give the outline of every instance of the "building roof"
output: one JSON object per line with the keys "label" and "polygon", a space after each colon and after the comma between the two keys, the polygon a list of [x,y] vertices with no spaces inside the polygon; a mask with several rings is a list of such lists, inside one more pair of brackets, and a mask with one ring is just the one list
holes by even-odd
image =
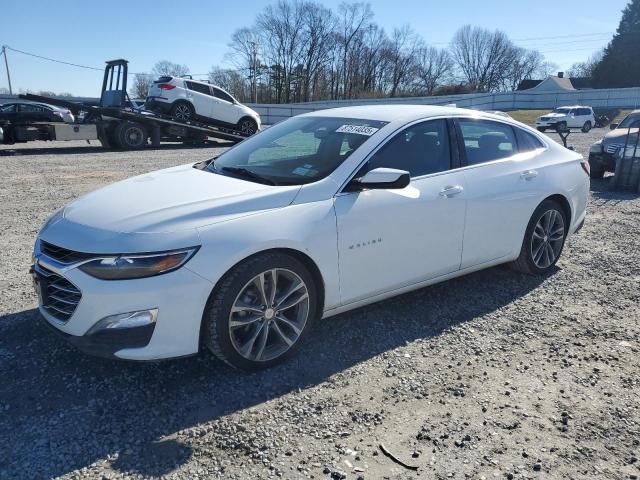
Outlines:
{"label": "building roof", "polygon": [[517,88],[518,91],[527,90],[543,91],[548,92],[579,90],[591,88],[591,79],[587,77],[579,77],[573,78],[553,76],[549,76],[546,80],[528,79],[521,81]]}

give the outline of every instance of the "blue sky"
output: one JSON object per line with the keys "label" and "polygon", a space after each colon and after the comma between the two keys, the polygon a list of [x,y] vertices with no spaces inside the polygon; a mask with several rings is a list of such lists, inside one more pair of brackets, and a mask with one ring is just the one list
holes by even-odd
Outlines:
{"label": "blue sky", "polygon": [[[156,61],[163,59],[188,65],[192,73],[207,73],[213,65],[225,66],[225,55],[229,50],[227,45],[234,30],[252,24],[255,16],[269,1],[247,0],[237,2],[194,0],[83,1],[79,0],[30,0],[27,5],[23,0],[2,0],[2,17],[0,21],[0,43],[21,50],[78,64],[102,67],[104,59],[125,58],[130,61],[130,72],[150,71]],[[606,44],[617,27],[623,9],[628,0],[480,0],[450,0],[446,2],[423,0],[370,0],[376,21],[386,29],[408,24],[430,44],[445,47],[455,30],[466,23],[504,31],[520,46],[539,49],[551,61],[566,69],[574,63],[585,59]],[[60,65],[26,56],[10,51],[8,56],[14,89],[69,91],[77,95],[98,96],[102,72]],[[0,87],[7,87],[6,71],[0,62]],[[341,0],[323,0],[323,4],[336,8]],[[550,38],[567,35],[564,39]]]}

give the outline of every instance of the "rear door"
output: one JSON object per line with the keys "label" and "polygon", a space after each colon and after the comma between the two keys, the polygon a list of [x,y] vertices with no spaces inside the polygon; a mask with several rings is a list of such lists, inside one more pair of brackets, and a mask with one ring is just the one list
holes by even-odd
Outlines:
{"label": "rear door", "polygon": [[211,87],[214,97],[213,108],[212,115],[215,119],[228,124],[236,124],[240,119],[239,110],[235,103],[233,98],[229,94],[214,86]]}
{"label": "rear door", "polygon": [[491,120],[466,118],[458,118],[457,130],[462,141],[460,147],[462,151],[466,186],[467,209],[461,268],[463,269],[509,256],[519,250],[528,221],[539,200],[543,171],[535,167],[536,150],[544,145],[534,137],[523,131],[531,143],[528,147],[523,144],[523,152],[519,154],[516,130],[510,124]]}
{"label": "rear door", "polygon": [[185,84],[187,88],[186,93],[187,98],[193,105],[198,116],[212,119],[214,99],[209,85],[188,80],[185,80]]}

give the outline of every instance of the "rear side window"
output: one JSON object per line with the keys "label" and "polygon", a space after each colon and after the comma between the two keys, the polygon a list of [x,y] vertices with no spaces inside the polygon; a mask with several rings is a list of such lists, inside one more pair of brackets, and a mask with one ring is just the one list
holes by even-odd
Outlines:
{"label": "rear side window", "polygon": [[546,147],[539,139],[533,135],[519,128],[514,128],[516,134],[518,146],[518,150],[520,153],[533,151],[537,149]]}
{"label": "rear side window", "polygon": [[380,167],[393,168],[408,171],[412,177],[441,172],[450,169],[451,161],[449,138],[446,120],[433,120],[414,125],[400,132],[382,147],[369,161],[368,166],[369,170]]}
{"label": "rear side window", "polygon": [[228,102],[233,103],[233,99],[230,95],[223,91],[217,88],[213,87],[212,88],[215,97],[224,100]]}
{"label": "rear side window", "polygon": [[579,111],[579,115],[584,116],[592,115],[591,114],[591,110],[588,108],[580,108]]}
{"label": "rear side window", "polygon": [[204,94],[211,96],[212,95],[210,86],[208,85],[190,81],[186,81],[187,86],[189,90],[195,91]]}
{"label": "rear side window", "polygon": [[462,135],[466,155],[467,165],[472,165],[479,164],[508,157],[517,152],[517,144],[514,132],[511,126],[501,123],[487,120],[465,119],[459,119],[458,122]]}
{"label": "rear side window", "polygon": [[5,113],[14,112],[16,111],[16,105],[14,104],[8,104],[10,105],[6,105],[0,106],[0,111]]}

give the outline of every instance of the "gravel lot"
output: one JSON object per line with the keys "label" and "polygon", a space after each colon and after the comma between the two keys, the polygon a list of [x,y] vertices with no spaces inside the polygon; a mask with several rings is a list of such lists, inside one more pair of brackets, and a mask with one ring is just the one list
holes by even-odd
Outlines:
{"label": "gravel lot", "polygon": [[[0,246],[3,252],[0,269],[0,479],[89,478],[314,478],[318,479],[507,478],[636,479],[640,474],[640,260],[640,196],[607,190],[607,179],[593,182],[586,226],[567,246],[555,272],[547,278],[529,277],[501,266],[433,286],[323,321],[295,359],[271,370],[249,375],[230,370],[207,354],[153,365],[102,360],[81,354],[50,333],[35,310],[36,300],[27,274],[33,240],[46,217],[78,195],[131,175],[214,156],[223,147],[190,149],[178,145],[134,153],[109,152],[79,142],[59,145],[33,143],[15,148],[0,147]],[[597,128],[588,134],[572,134],[569,141],[582,153],[605,132]],[[381,443],[403,462],[419,468],[415,472],[396,463],[379,449]]]}

